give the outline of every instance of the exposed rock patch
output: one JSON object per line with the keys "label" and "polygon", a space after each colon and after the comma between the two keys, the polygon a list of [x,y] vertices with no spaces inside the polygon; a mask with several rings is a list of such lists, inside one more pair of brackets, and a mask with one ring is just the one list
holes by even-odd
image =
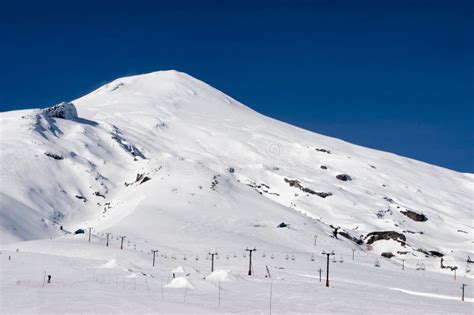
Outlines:
{"label": "exposed rock patch", "polygon": [[405,211],[400,211],[402,214],[415,221],[420,222],[424,222],[428,220],[428,219],[424,214],[420,214],[408,209]]}
{"label": "exposed rock patch", "polygon": [[62,155],[49,152],[44,152],[45,155],[56,160],[62,160],[64,159],[64,155],[63,157]]}
{"label": "exposed rock patch", "polygon": [[284,178],[285,182],[289,184],[290,187],[293,187],[297,188],[302,191],[309,194],[316,195],[322,198],[325,198],[332,195],[332,193],[328,192],[317,192],[303,186],[302,186],[300,181],[295,179],[294,180],[292,179]]}
{"label": "exposed rock patch", "polygon": [[384,252],[380,254],[382,255],[380,256],[390,259],[395,256],[392,252]]}
{"label": "exposed rock patch", "polygon": [[219,179],[217,178],[221,176],[220,175],[217,175],[213,176],[213,179],[211,183],[210,189],[214,191],[215,191],[217,186],[219,182],[217,179]]}
{"label": "exposed rock patch", "polygon": [[435,257],[442,257],[445,255],[437,251],[432,250],[428,252],[430,253],[430,254]]}
{"label": "exposed rock patch", "polygon": [[[135,183],[142,184],[152,179],[144,174],[146,173],[138,173],[134,182],[129,183],[125,182],[125,186],[129,186],[135,184]],[[99,192],[96,192],[95,195],[100,196],[96,194]],[[105,196],[104,197],[105,199]]]}
{"label": "exposed rock patch", "polygon": [[123,149],[134,157],[139,157],[143,159],[147,159],[146,158],[142,152],[136,147],[127,141],[124,137],[122,133],[118,128],[114,126],[114,128],[111,133],[111,138],[117,142],[122,149]]}
{"label": "exposed rock patch", "polygon": [[99,197],[106,198],[105,196],[100,193],[101,192],[96,191],[95,193],[94,191],[94,195]]}
{"label": "exposed rock patch", "polygon": [[320,148],[316,148],[315,150],[319,152],[328,153],[326,154],[331,154],[331,151],[329,150],[324,149]]}
{"label": "exposed rock patch", "polygon": [[75,195],[76,198],[82,200],[83,202],[87,202],[87,198],[86,198],[83,196],[79,195]]}
{"label": "exposed rock patch", "polygon": [[61,103],[45,109],[41,110],[40,113],[41,114],[45,116],[50,117],[62,119],[74,119],[78,118],[77,111],[73,103],[63,102],[61,102]]}
{"label": "exposed rock patch", "polygon": [[263,193],[278,196],[280,196],[281,195],[275,192],[270,192],[270,186],[266,185],[267,184],[262,183],[258,185],[256,183],[252,182],[246,185],[253,188],[260,194],[263,195]]}
{"label": "exposed rock patch", "polygon": [[342,181],[350,181],[352,180],[351,176],[350,176],[346,174],[340,174],[336,176],[336,178]]}
{"label": "exposed rock patch", "polygon": [[388,215],[392,215],[393,213],[393,211],[389,208],[385,210],[379,210],[376,214],[376,215],[378,219],[383,219],[388,213]]}
{"label": "exposed rock patch", "polygon": [[342,236],[348,239],[359,245],[361,245],[363,244],[363,240],[361,239],[359,239],[349,234],[349,233],[345,231],[341,231],[337,233]]}
{"label": "exposed rock patch", "polygon": [[367,244],[372,244],[377,241],[380,240],[389,240],[391,239],[401,243],[405,246],[406,238],[404,234],[393,231],[381,231],[379,232],[372,232],[367,234],[365,238],[367,240]]}

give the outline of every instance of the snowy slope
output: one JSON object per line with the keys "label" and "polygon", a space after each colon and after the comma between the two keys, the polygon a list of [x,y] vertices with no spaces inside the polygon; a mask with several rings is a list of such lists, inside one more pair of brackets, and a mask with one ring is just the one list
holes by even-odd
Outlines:
{"label": "snowy slope", "polygon": [[[309,253],[314,252],[314,235],[318,236],[318,252],[322,246],[348,256],[354,248],[377,257],[383,252],[393,252],[393,261],[424,262],[428,268],[441,272],[439,254],[443,255],[445,265],[465,267],[467,256],[472,254],[473,240],[472,200],[474,177],[395,155],[365,148],[303,130],[264,116],[195,78],[175,71],[162,71],[118,79],[81,98],[48,110],[29,110],[0,113],[1,157],[0,239],[3,243],[63,236],[59,224],[67,231],[91,227],[99,237],[105,232],[122,235],[147,251],[152,247],[182,255],[206,253],[210,250],[232,253],[253,246],[270,252]],[[374,240],[370,232],[394,231],[380,236],[394,239]],[[282,222],[290,224],[290,228],[276,228]],[[345,182],[335,176],[347,174]],[[404,215],[407,210],[415,220]]]}

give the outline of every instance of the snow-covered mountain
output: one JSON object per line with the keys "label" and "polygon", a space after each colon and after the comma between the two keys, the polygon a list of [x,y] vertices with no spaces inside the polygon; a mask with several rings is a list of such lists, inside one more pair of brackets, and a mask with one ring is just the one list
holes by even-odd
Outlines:
{"label": "snow-covered mountain", "polygon": [[345,253],[355,248],[377,255],[394,255],[393,260],[427,260],[431,269],[439,270],[441,255],[446,265],[464,266],[472,250],[473,217],[472,202],[474,177],[399,156],[366,148],[297,128],[262,115],[206,84],[186,74],[174,71],[162,71],[149,74],[120,78],[78,99],[46,109],[5,112],[0,114],[1,178],[0,197],[0,241],[4,243],[62,236],[67,231],[92,227],[96,233],[108,232],[179,253],[207,251],[211,248],[235,251],[250,246],[285,252],[312,252],[316,241],[319,246]]}

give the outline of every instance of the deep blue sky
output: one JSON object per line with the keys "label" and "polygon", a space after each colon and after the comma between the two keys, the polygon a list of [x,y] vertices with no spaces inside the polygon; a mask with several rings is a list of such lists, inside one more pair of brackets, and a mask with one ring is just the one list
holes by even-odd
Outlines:
{"label": "deep blue sky", "polygon": [[260,1],[124,1],[63,1],[0,1],[0,111],[46,106],[65,100],[72,100],[117,77],[166,69],[175,69],[186,72],[214,86],[260,112],[298,126],[365,146],[392,152],[464,172],[474,172],[474,105],[474,1]]}

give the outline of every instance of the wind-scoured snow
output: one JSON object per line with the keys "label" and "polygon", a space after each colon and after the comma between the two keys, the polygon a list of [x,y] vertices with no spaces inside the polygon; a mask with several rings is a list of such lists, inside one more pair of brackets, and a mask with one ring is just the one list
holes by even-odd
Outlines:
{"label": "wind-scoured snow", "polygon": [[[112,233],[111,241],[117,246],[118,236],[124,236],[127,250],[143,251],[144,255],[152,249],[191,262],[204,262],[204,255],[211,251],[220,252],[220,261],[240,257],[246,248],[256,247],[261,258],[282,253],[280,257],[304,254],[307,260],[314,254],[320,259],[322,249],[333,250],[347,262],[354,250],[370,257],[370,265],[377,259],[399,266],[403,260],[407,268],[417,268],[452,275],[451,267],[457,267],[460,275],[466,273],[468,255],[473,258],[473,239],[472,203],[474,177],[392,154],[366,148],[304,130],[264,116],[208,85],[186,74],[174,71],[161,71],[142,75],[120,78],[78,99],[41,110],[25,110],[0,113],[1,179],[0,196],[0,243],[11,250],[24,244],[30,251],[47,255],[51,252],[69,257],[92,258],[98,254],[104,267],[117,257],[69,248],[57,248],[58,244],[40,240],[58,238],[67,243],[77,229],[93,228],[96,242],[105,243],[105,233]],[[205,285],[193,279],[194,292]],[[168,286],[182,286],[181,276]],[[392,290],[387,286],[387,294],[404,294]],[[390,259],[382,257],[381,253],[394,255]],[[235,273],[232,268],[226,268],[231,276]],[[123,263],[117,258],[117,267]]]}

